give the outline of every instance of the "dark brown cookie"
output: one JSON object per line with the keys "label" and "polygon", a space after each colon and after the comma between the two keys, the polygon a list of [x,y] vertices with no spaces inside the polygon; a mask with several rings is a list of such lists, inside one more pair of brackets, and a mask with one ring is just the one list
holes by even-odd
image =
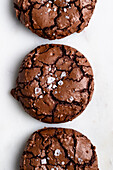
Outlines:
{"label": "dark brown cookie", "polygon": [[21,102],[26,112],[28,112],[31,116],[44,122],[53,123],[65,122],[70,121],[79,115],[84,110],[91,99],[93,93],[94,87],[93,74],[92,69],[89,63],[85,57],[79,52],[73,48],[63,45],[48,44],[44,45],[38,47],[27,55],[22,63],[17,80],[16,88],[12,90],[12,94],[15,98]]}
{"label": "dark brown cookie", "polygon": [[34,132],[28,141],[25,148],[21,158],[20,166],[20,170],[98,170],[98,165],[97,156],[95,150],[95,148],[87,137],[76,131],[71,129],[57,128],[44,128],[44,129]]}
{"label": "dark brown cookie", "polygon": [[16,11],[16,15],[19,20],[27,27],[33,32],[42,37],[50,39],[59,39],[67,36],[75,32],[80,32],[87,26],[95,8],[96,0],[14,0],[14,6]]}

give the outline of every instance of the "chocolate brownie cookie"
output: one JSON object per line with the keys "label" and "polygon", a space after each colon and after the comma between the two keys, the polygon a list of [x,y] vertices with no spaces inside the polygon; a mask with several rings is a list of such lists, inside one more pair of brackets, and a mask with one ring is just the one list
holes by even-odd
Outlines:
{"label": "chocolate brownie cookie", "polygon": [[55,128],[44,128],[44,129],[34,132],[30,138],[27,143],[24,151],[21,158],[20,165],[20,170],[98,170],[98,165],[97,156],[95,150],[95,148],[87,137],[76,131],[71,129]]}
{"label": "chocolate brownie cookie", "polygon": [[67,36],[75,32],[81,32],[88,24],[90,20],[94,10],[96,2],[96,0],[14,0],[14,7],[16,11],[16,15],[19,20],[27,27],[33,32],[42,37],[50,39],[59,39]]}
{"label": "chocolate brownie cookie", "polygon": [[68,46],[62,45],[49,44],[43,45],[38,47],[27,55],[21,65],[19,73],[16,84],[16,88],[14,88],[11,92],[14,97],[21,102],[26,112],[28,112],[31,116],[44,122],[53,123],[66,122],[71,120],[78,116],[86,107],[91,99],[93,93],[94,87],[93,74],[92,69],[89,63],[85,57],[79,52],[75,49]]}

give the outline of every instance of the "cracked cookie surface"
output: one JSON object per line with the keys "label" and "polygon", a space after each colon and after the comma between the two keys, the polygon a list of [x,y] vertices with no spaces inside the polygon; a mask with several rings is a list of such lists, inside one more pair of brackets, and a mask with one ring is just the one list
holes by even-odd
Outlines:
{"label": "cracked cookie surface", "polygon": [[51,123],[57,123],[70,121],[76,117],[81,114],[88,104],[92,97],[94,89],[94,85],[93,74],[92,69],[87,59],[79,52],[75,49],[71,47],[63,45],[52,44],[43,45],[38,47],[27,55],[23,61],[20,68],[16,84],[16,88],[12,89],[11,93],[15,98],[21,102],[26,112],[35,118],[41,121]]}
{"label": "cracked cookie surface", "polygon": [[96,156],[95,148],[87,137],[76,131],[71,129],[55,128],[45,128],[38,131],[34,132],[28,141],[25,148],[21,158],[20,165],[20,170],[99,170],[98,167],[97,154]]}
{"label": "cracked cookie surface", "polygon": [[90,20],[94,10],[96,2],[96,0],[14,0],[14,7],[16,11],[16,15],[19,20],[27,27],[33,32],[40,36],[44,38],[51,39],[59,39],[67,36],[75,32],[81,32],[88,24]]}

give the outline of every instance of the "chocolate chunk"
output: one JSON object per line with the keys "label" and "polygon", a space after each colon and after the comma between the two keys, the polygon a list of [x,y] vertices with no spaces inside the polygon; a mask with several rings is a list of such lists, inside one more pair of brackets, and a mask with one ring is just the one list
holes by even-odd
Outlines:
{"label": "chocolate chunk", "polygon": [[97,154],[96,156],[95,148],[87,137],[76,131],[71,129],[55,128],[44,128],[44,129],[34,132],[28,141],[25,148],[21,158],[20,165],[20,170],[71,170],[99,170],[98,167]]}
{"label": "chocolate chunk", "polygon": [[51,39],[59,39],[67,36],[75,32],[81,32],[88,24],[94,11],[96,2],[97,0],[48,0],[14,0],[14,7],[16,11],[16,15],[19,20],[27,27],[33,32],[40,36],[44,38]]}
{"label": "chocolate chunk", "polygon": [[79,115],[86,107],[91,99],[93,93],[94,87],[93,73],[90,65],[86,58],[79,52],[75,49],[68,46],[62,45],[49,44],[43,45],[38,47],[27,55],[21,65],[16,84],[16,88],[14,88],[11,92],[14,97],[21,102],[26,112],[35,118],[44,122],[53,123],[57,123],[70,121]]}

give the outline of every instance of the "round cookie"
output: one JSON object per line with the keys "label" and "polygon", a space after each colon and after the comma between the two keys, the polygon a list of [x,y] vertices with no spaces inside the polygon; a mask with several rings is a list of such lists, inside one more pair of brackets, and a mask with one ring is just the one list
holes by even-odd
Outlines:
{"label": "round cookie", "polygon": [[96,2],[98,0],[14,0],[14,7],[16,11],[16,15],[19,20],[27,27],[33,32],[40,36],[44,38],[51,39],[59,39],[67,36],[75,32],[81,32],[88,24],[94,11]]}
{"label": "round cookie", "polygon": [[57,123],[70,121],[79,115],[85,109],[92,97],[94,86],[93,74],[92,69],[87,59],[79,52],[75,49],[71,47],[63,45],[52,44],[43,45],[38,47],[27,55],[23,61],[20,68],[16,84],[16,88],[12,89],[11,93],[15,98],[21,102],[26,112],[35,118],[41,121],[51,123]]}
{"label": "round cookie", "polygon": [[44,128],[44,129],[34,132],[28,141],[25,148],[21,158],[20,165],[20,170],[71,170],[99,170],[98,167],[97,154],[96,156],[95,148],[87,137],[80,133],[76,131],[71,129],[57,128]]}

